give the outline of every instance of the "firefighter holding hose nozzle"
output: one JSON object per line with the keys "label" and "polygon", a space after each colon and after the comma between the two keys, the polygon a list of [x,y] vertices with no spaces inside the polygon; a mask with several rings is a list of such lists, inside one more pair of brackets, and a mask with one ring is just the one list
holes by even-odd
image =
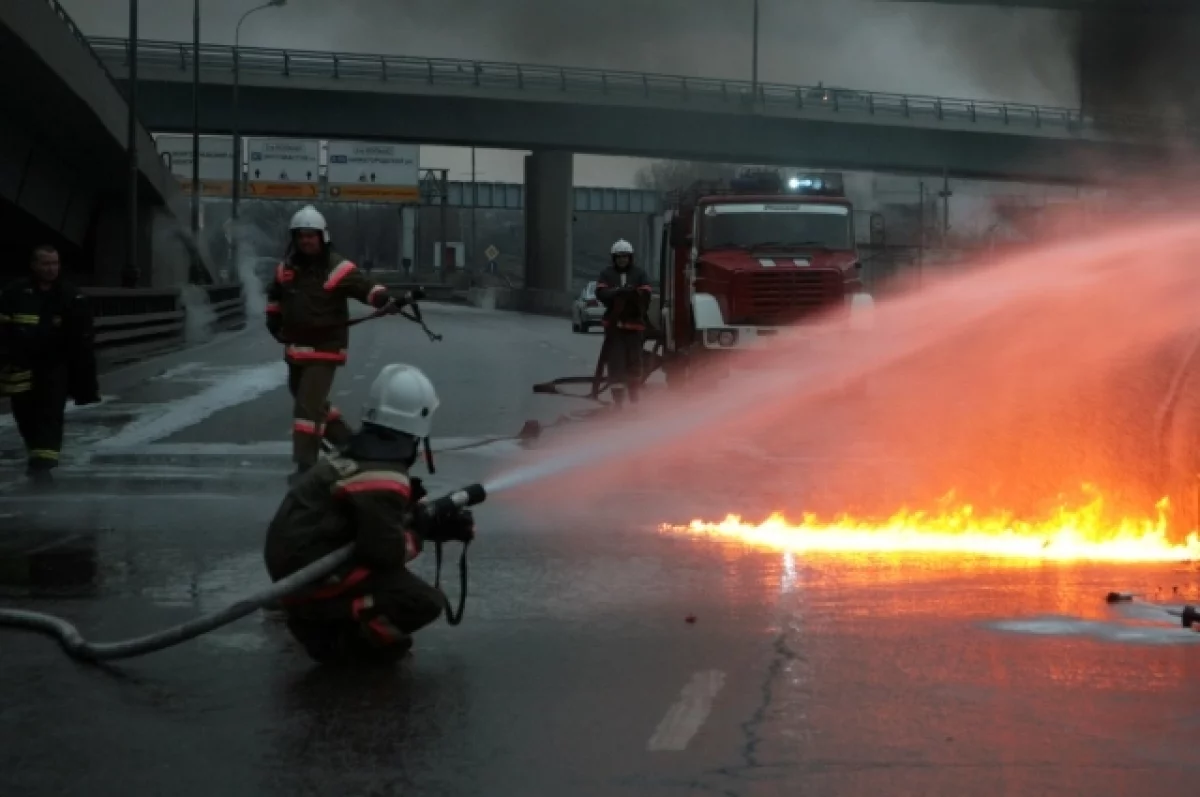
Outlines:
{"label": "firefighter holding hose nozzle", "polygon": [[631,403],[637,403],[641,384],[643,338],[645,333],[652,288],[643,270],[634,264],[634,249],[628,241],[621,239],[614,243],[611,249],[612,265],[604,270],[597,281],[596,297],[606,307],[602,322],[605,332],[603,348],[614,403],[618,409],[624,406],[626,391]]}
{"label": "firefighter holding hose nozzle", "polygon": [[355,544],[354,558],[334,576],[282,602],[291,632],[315,660],[325,663],[399,659],[412,647],[411,634],[435,621],[447,603],[444,594],[408,570],[406,565],[421,553],[426,542],[471,541],[474,537],[474,518],[468,509],[453,509],[431,513],[417,503],[426,495],[419,479],[408,476],[424,443],[428,463],[432,466],[429,438],[439,401],[432,384],[418,368],[397,363],[384,368],[371,387],[360,430],[352,435],[343,453],[321,460],[288,492],[269,527],[264,558],[273,582],[280,580],[351,542]]}
{"label": "firefighter holding hose nozzle", "polygon": [[294,400],[293,425],[293,460],[298,468],[288,481],[294,483],[319,460],[322,437],[337,447],[345,445],[351,433],[339,410],[327,400],[339,366],[346,364],[350,322],[348,300],[354,299],[382,311],[399,312],[401,307],[424,297],[420,289],[398,296],[390,295],[386,286],[375,284],[352,263],[331,249],[328,226],[322,214],[310,204],[296,213],[290,221],[291,240],[286,258],[278,265],[267,295],[266,322],[269,333],[285,346],[289,390]]}

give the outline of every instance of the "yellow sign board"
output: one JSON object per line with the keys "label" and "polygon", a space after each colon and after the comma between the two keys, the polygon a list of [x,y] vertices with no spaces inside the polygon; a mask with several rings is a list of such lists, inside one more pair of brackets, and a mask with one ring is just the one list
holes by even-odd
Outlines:
{"label": "yellow sign board", "polygon": [[[232,195],[232,180],[206,180],[202,178],[200,181],[200,192],[202,196],[228,197]],[[192,183],[191,179],[185,178],[179,178],[178,182],[183,193],[190,194],[192,189]]]}
{"label": "yellow sign board", "polygon": [[247,192],[249,196],[268,198],[309,199],[316,199],[319,195],[319,186],[314,183],[265,182],[250,181],[247,186]]}
{"label": "yellow sign board", "polygon": [[416,186],[392,186],[364,183],[329,185],[329,197],[334,200],[347,201],[382,202],[417,203],[420,199],[420,189]]}

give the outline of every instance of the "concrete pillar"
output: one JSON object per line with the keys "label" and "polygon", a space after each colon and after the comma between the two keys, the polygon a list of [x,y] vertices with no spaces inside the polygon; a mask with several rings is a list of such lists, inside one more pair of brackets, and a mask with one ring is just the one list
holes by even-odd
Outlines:
{"label": "concrete pillar", "polygon": [[571,291],[572,282],[573,157],[573,153],[560,151],[539,151],[525,157],[525,283],[527,288],[556,291]]}

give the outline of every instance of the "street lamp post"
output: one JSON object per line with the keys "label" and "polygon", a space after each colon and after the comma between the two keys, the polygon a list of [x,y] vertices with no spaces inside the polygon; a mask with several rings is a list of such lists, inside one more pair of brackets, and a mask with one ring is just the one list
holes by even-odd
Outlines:
{"label": "street lamp post", "polygon": [[191,226],[194,239],[199,240],[200,222],[200,143],[199,122],[200,60],[200,0],[194,0],[193,17],[193,72],[192,143],[193,155],[191,205]]}
{"label": "street lamp post", "polygon": [[232,232],[233,267],[236,268],[238,232],[235,225],[238,215],[242,176],[242,149],[239,128],[239,115],[238,102],[240,78],[239,48],[241,27],[248,17],[257,12],[268,8],[284,6],[288,0],[267,0],[269,1],[250,9],[241,16],[235,29],[235,39],[233,51],[233,67],[232,116],[231,120],[233,152],[233,176],[231,210],[231,218],[234,222]]}
{"label": "street lamp post", "polygon": [[137,96],[138,68],[138,0],[130,0],[129,5],[128,93],[127,98],[127,151],[128,165],[126,255],[125,269],[120,279],[124,287],[136,287],[140,277],[138,244],[140,227],[138,194],[140,174],[139,162]]}
{"label": "street lamp post", "polygon": [[759,0],[753,0],[753,7],[752,57],[752,93],[751,91],[752,102],[757,102],[758,96],[759,41]]}

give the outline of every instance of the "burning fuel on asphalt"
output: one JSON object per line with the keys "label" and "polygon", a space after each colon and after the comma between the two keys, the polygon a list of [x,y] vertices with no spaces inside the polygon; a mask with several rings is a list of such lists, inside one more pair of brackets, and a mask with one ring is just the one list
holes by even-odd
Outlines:
{"label": "burning fuel on asphalt", "polygon": [[[539,461],[497,478],[507,488],[538,487],[540,505],[550,514],[593,503],[620,517],[620,522],[684,536],[724,537],[797,551],[977,554],[1021,559],[1151,562],[1200,558],[1197,515],[1200,360],[1195,308],[1200,305],[1200,283],[1188,263],[1200,244],[1200,226],[1183,214],[1087,228],[1077,218],[1073,234],[1012,255],[927,272],[920,289],[898,291],[877,301],[873,330],[847,334],[842,320],[831,318],[739,361],[720,384],[654,392],[637,410],[557,441],[538,453]],[[631,488],[653,500],[604,501]]]}

